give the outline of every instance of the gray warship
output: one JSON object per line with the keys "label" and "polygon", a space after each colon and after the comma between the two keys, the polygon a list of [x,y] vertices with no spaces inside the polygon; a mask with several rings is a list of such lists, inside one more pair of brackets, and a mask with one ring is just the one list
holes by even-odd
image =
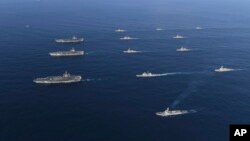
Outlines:
{"label": "gray warship", "polygon": [[84,55],[84,51],[76,51],[73,47],[71,50],[67,51],[62,51],[52,52],[48,53],[51,55],[49,56],[58,57],[73,56],[80,56]]}
{"label": "gray warship", "polygon": [[38,78],[33,80],[34,83],[45,84],[53,84],[68,83],[73,83],[80,82],[82,78],[80,75],[72,75],[66,71],[62,76],[50,76],[42,78]]}
{"label": "gray warship", "polygon": [[54,40],[58,43],[79,43],[84,41],[84,38],[78,38],[74,36],[71,38],[58,39]]}

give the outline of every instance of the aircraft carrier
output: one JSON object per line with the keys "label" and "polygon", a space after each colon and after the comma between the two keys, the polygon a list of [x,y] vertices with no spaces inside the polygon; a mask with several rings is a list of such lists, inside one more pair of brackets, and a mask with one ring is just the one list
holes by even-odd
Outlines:
{"label": "aircraft carrier", "polygon": [[84,51],[76,51],[73,47],[71,50],[67,51],[62,51],[52,52],[48,53],[51,55],[49,56],[58,57],[73,56],[80,56],[84,55]]}
{"label": "aircraft carrier", "polygon": [[72,75],[66,71],[62,76],[50,76],[42,78],[37,78],[33,80],[34,83],[45,84],[53,84],[68,83],[73,83],[80,82],[82,78],[80,75]]}
{"label": "aircraft carrier", "polygon": [[78,38],[74,36],[75,37],[70,38],[58,39],[54,40],[58,43],[79,43],[84,41],[84,38]]}

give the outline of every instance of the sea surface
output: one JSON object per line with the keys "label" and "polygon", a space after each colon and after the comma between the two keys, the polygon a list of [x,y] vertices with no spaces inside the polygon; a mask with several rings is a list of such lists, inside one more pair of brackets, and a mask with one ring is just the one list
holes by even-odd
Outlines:
{"label": "sea surface", "polygon": [[[229,133],[229,124],[243,124],[250,123],[250,14],[250,2],[246,0],[235,1],[229,0],[213,1],[189,0],[157,0],[153,1],[145,0],[102,0],[0,0],[0,141],[141,141],[228,141]],[[72,74],[83,75],[83,81],[75,84],[61,85],[39,85],[32,82],[34,78],[63,74],[66,70]],[[52,51],[68,50],[73,47],[77,50],[83,49],[87,54],[81,57],[59,58],[51,58],[48,53]],[[164,111],[168,107],[179,110],[196,110],[196,113],[164,118],[155,115],[156,112]],[[71,36],[84,37],[86,42],[78,44],[57,44],[53,41],[57,38],[66,38]],[[176,74],[146,79],[140,79],[135,76],[145,71],[150,71],[154,73],[176,73]],[[224,73],[215,73],[214,69],[222,66],[236,69],[235,71]],[[136,54],[124,54],[123,51],[129,48],[144,52]],[[139,38],[138,40],[122,41],[118,39],[125,36]],[[189,52],[177,52],[176,49],[183,46],[193,50]],[[128,31],[120,34],[113,31],[118,28],[122,28]],[[184,39],[177,40],[172,38],[177,34],[182,35]],[[196,30],[195,26],[202,26],[203,30]],[[156,31],[155,28],[163,28],[165,31]]]}

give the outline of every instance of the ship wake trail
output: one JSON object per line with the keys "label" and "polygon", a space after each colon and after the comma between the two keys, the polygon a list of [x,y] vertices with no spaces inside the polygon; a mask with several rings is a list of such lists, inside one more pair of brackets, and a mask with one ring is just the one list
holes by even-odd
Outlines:
{"label": "ship wake trail", "polygon": [[243,69],[232,69],[232,71],[241,71],[245,69]]}
{"label": "ship wake trail", "polygon": [[173,72],[169,73],[165,73],[159,74],[154,74],[157,76],[165,76],[178,75],[185,75],[197,73],[198,72]]}
{"label": "ship wake trail", "polygon": [[101,81],[103,79],[99,78],[97,79],[83,79],[82,82],[86,82],[95,81]]}
{"label": "ship wake trail", "polygon": [[192,109],[187,112],[189,113],[196,113],[198,111],[196,110]]}
{"label": "ship wake trail", "polygon": [[172,103],[170,107],[173,108],[174,108],[178,105],[179,105],[180,102],[185,99],[190,95],[195,92],[196,92],[198,85],[199,85],[203,82],[197,81],[191,81],[193,82],[189,83],[188,88],[180,94],[176,100]]}

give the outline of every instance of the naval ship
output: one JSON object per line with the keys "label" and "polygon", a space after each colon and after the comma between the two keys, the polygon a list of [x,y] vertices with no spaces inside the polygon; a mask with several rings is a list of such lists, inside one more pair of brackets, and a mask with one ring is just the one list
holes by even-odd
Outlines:
{"label": "naval ship", "polygon": [[135,40],[139,38],[134,38],[129,36],[125,36],[119,39],[122,40]]}
{"label": "naval ship", "polygon": [[84,38],[78,38],[74,36],[72,38],[58,39],[54,40],[58,43],[79,43],[84,41]]}
{"label": "naval ship", "polygon": [[148,72],[144,72],[141,74],[136,75],[136,77],[154,77],[154,74],[150,73],[152,72],[146,71]]}
{"label": "naval ship", "polygon": [[125,32],[127,30],[121,29],[116,29],[115,32]]}
{"label": "naval ship", "polygon": [[48,53],[51,55],[49,56],[57,57],[72,56],[80,56],[84,55],[84,51],[76,51],[73,47],[71,50],[67,51],[62,51],[52,52]]}
{"label": "naval ship", "polygon": [[122,52],[127,53],[140,53],[140,51],[134,50],[133,50],[129,48],[129,49]]}
{"label": "naval ship", "polygon": [[172,38],[177,39],[183,39],[185,37],[183,36],[177,34],[177,35]]}
{"label": "naval ship", "polygon": [[53,84],[68,83],[73,83],[80,82],[82,78],[80,75],[72,75],[66,71],[62,76],[50,76],[42,78],[38,78],[33,80],[34,83],[45,84]]}
{"label": "naval ship", "polygon": [[156,112],[155,114],[159,116],[166,117],[176,116],[179,115],[191,113],[196,113],[196,111],[194,110],[170,110],[168,107],[165,111],[161,112]]}
{"label": "naval ship", "polygon": [[180,49],[179,47],[176,51],[180,52],[184,52],[191,51],[191,49],[186,48],[182,47]]}
{"label": "naval ship", "polygon": [[225,72],[234,71],[234,69],[223,67],[225,66],[221,66],[220,68],[213,70],[216,72]]}

